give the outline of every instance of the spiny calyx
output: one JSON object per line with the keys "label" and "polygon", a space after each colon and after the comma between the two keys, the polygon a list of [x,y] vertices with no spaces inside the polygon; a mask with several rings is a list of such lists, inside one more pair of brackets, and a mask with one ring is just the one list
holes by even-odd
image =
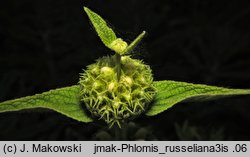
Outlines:
{"label": "spiny calyx", "polygon": [[120,79],[117,79],[117,75],[116,71],[117,65],[115,56],[107,56],[102,58],[98,59],[96,63],[89,65],[82,75],[81,73],[79,84],[81,88],[81,98],[84,102],[87,108],[93,116],[98,117],[108,123],[110,127],[116,123],[120,126],[124,122],[129,119],[133,119],[139,115],[146,110],[149,104],[152,100],[156,92],[152,84],[153,83],[153,79],[150,67],[146,65],[139,60],[133,59],[128,56],[121,56],[121,70]]}

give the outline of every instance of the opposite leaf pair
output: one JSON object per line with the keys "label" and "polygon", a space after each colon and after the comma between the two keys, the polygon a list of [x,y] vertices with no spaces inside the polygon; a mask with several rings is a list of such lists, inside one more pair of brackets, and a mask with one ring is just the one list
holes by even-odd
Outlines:
{"label": "opposite leaf pair", "polygon": [[116,35],[113,30],[109,27],[108,27],[106,22],[97,14],[92,11],[86,7],[84,7],[84,9],[87,14],[97,33],[100,38],[106,47],[107,47],[119,54],[122,55],[129,53],[141,40],[144,36],[146,32],[144,31],[129,45],[122,39],[121,38],[117,38]]}

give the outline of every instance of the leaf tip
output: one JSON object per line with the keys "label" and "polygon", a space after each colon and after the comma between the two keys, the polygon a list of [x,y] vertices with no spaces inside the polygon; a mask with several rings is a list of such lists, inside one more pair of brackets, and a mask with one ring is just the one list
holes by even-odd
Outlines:
{"label": "leaf tip", "polygon": [[95,14],[92,10],[87,7],[84,6],[83,8],[85,12],[88,16],[90,19],[91,21],[91,17],[94,15],[92,14]]}
{"label": "leaf tip", "polygon": [[87,13],[91,10],[90,9],[84,6],[85,7],[83,7],[85,12]]}

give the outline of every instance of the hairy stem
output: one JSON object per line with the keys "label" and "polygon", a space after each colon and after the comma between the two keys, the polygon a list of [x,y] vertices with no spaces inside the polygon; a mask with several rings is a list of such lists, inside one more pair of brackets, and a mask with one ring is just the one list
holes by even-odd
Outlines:
{"label": "hairy stem", "polygon": [[120,80],[121,72],[121,55],[117,53],[116,52],[115,56],[116,67],[117,77],[118,82]]}

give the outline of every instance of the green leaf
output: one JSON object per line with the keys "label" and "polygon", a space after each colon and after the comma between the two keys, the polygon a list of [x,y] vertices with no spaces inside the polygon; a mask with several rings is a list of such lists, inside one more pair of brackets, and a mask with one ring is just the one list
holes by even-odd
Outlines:
{"label": "green leaf", "polygon": [[75,85],[70,87],[60,88],[39,94],[34,95],[7,101],[3,102],[0,103],[0,112],[14,111],[23,110],[21,109],[41,108],[45,108],[53,110],[58,112],[69,117],[82,122],[90,122],[93,120],[89,117],[88,117],[83,108],[81,107],[79,93],[80,95],[80,91],[79,86]]}
{"label": "green leaf", "polygon": [[[184,101],[194,101],[207,100],[214,99],[227,96],[238,95],[250,94],[250,90],[238,89],[231,89],[213,86],[172,81],[166,81],[158,81],[154,82],[154,86],[155,86],[157,90],[157,94],[154,101],[151,106],[151,108],[145,114],[149,116],[153,116],[158,114],[168,109],[179,102]],[[78,85],[74,85],[76,86],[66,87],[48,91],[43,93],[7,101],[0,103],[0,112],[17,111],[25,109],[40,108],[45,108],[50,109],[56,111],[73,119],[83,122],[93,122],[92,118],[89,117],[81,106],[79,94],[80,94],[80,90]]]}
{"label": "green leaf", "polygon": [[106,46],[109,48],[111,48],[111,44],[114,40],[118,39],[117,38],[115,34],[111,28],[107,26],[107,24],[102,17],[97,14],[86,7],[84,7],[84,9],[88,16],[98,35],[102,41],[105,45]]}
{"label": "green leaf", "polygon": [[128,47],[124,50],[124,54],[127,54],[128,53],[136,47],[138,43],[142,40],[146,33],[144,30],[140,35],[138,35],[136,39],[132,42],[130,43]]}
{"label": "green leaf", "polygon": [[165,80],[167,81],[160,81],[154,82],[154,84],[157,90],[157,94],[153,103],[152,104],[151,108],[147,111],[146,115],[151,116],[157,115],[158,114],[168,109],[179,102],[184,101],[190,101],[205,100],[214,99],[227,96],[238,95],[250,94],[250,90],[245,89],[231,89],[213,86],[204,85],[181,82],[171,81]]}

